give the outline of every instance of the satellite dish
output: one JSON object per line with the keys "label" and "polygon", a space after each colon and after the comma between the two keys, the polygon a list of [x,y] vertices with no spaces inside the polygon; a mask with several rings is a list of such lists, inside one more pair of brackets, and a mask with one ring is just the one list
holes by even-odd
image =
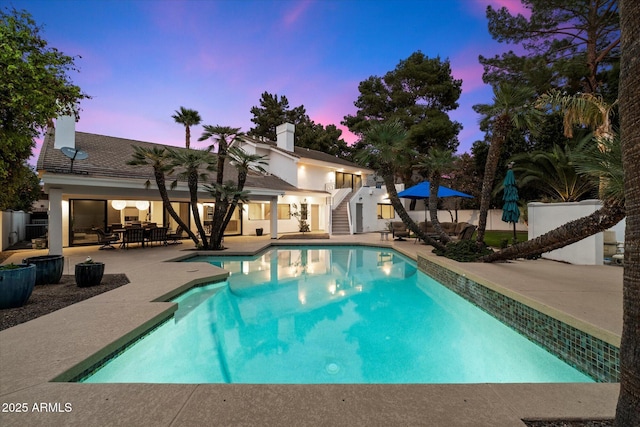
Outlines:
{"label": "satellite dish", "polygon": [[81,150],[76,150],[75,148],[69,147],[63,147],[62,146],[61,151],[63,154],[71,159],[71,165],[70,172],[73,172],[73,164],[76,159],[81,160],[87,159],[89,155],[85,152]]}

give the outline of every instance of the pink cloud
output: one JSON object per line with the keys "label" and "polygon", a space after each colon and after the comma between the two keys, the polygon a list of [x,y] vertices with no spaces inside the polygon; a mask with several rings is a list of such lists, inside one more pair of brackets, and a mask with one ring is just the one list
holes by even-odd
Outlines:
{"label": "pink cloud", "polygon": [[482,79],[483,71],[483,67],[479,62],[462,64],[460,66],[456,66],[457,61],[453,58],[452,63],[452,74],[455,79],[462,79],[463,83],[462,82],[463,93],[468,93],[478,89],[484,87],[485,85]]}
{"label": "pink cloud", "polygon": [[283,22],[286,26],[290,26],[295,24],[300,18],[309,8],[313,2],[310,0],[301,0],[290,10],[286,12],[283,18]]}

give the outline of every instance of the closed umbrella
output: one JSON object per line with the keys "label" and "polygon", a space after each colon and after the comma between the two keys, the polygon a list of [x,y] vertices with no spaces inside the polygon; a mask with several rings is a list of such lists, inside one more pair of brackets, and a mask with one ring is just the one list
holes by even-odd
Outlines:
{"label": "closed umbrella", "polygon": [[509,223],[513,223],[513,242],[517,242],[516,233],[516,223],[519,221],[520,213],[517,203],[519,199],[515,176],[510,165],[504,180],[504,190],[503,199],[504,203],[503,208],[502,221]]}

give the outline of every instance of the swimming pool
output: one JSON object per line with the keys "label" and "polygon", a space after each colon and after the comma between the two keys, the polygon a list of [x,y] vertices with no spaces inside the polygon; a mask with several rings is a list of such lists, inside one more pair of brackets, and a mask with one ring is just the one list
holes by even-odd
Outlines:
{"label": "swimming pool", "polygon": [[578,371],[417,270],[415,262],[386,247],[273,247],[255,257],[199,257],[191,261],[207,261],[232,272],[227,281],[193,289],[176,299],[179,305],[175,316],[83,380],[89,383],[121,382],[182,383],[411,383],[594,382],[591,378]]}

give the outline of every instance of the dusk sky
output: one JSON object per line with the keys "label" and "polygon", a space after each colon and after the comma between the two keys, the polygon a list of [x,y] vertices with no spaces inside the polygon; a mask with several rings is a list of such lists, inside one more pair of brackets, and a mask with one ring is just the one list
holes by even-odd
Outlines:
{"label": "dusk sky", "polygon": [[[491,88],[483,84],[478,55],[490,56],[508,50],[509,46],[495,42],[488,33],[485,12],[487,5],[509,7],[512,12],[523,12],[520,0],[135,0],[9,0],[9,6],[27,10],[43,28],[43,38],[67,55],[82,57],[75,60],[80,72],[71,74],[72,81],[93,98],[82,102],[77,130],[86,132],[179,146],[184,145],[184,128],[170,117],[181,105],[199,111],[205,124],[240,127],[246,132],[252,126],[250,108],[258,105],[263,91],[288,97],[290,107],[304,105],[311,119],[324,125],[334,124],[343,130],[343,137],[348,143],[357,140],[340,122],[346,114],[355,114],[354,102],[358,96],[358,83],[373,75],[381,76],[395,68],[399,61],[419,50],[428,56],[450,59],[454,77],[463,80],[463,90],[458,109],[449,115],[463,124],[458,153],[468,151],[473,142],[483,137],[472,104],[491,102]],[[194,143],[203,129],[199,126],[192,128],[192,147],[205,147],[207,142]]]}

